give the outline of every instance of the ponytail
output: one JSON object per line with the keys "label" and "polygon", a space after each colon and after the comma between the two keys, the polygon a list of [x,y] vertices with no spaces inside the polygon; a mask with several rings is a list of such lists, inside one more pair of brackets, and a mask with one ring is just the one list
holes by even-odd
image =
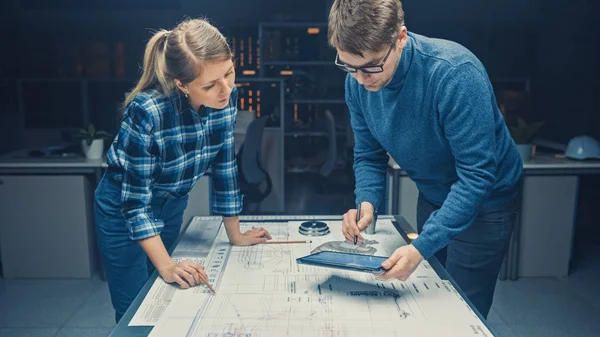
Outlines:
{"label": "ponytail", "polygon": [[158,86],[164,94],[169,95],[174,88],[174,84],[169,82],[166,75],[168,71],[165,60],[165,51],[170,32],[170,31],[162,29],[154,34],[147,44],[144,55],[143,64],[143,72],[138,82],[132,91],[127,96],[123,105],[123,109],[141,92],[150,88]]}
{"label": "ponytail", "polygon": [[224,60],[231,59],[232,54],[225,38],[217,29],[204,19],[186,19],[171,31],[162,29],[155,33],[148,42],[145,50],[143,64],[143,72],[134,89],[127,95],[123,107],[124,108],[141,92],[151,88],[159,89],[163,95],[170,96],[177,90],[174,79],[178,80],[185,84],[189,83],[199,76],[204,61]]}

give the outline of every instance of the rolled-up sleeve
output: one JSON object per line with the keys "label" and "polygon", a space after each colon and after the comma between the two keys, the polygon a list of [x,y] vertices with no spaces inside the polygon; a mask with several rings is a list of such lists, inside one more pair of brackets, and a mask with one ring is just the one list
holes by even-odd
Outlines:
{"label": "rolled-up sleeve", "polygon": [[130,104],[126,111],[118,136],[118,141],[114,144],[119,163],[123,170],[123,177],[121,193],[121,200],[130,240],[140,240],[160,234],[164,226],[164,222],[153,215],[151,204],[152,196],[152,184],[154,175],[156,171],[159,154],[159,150],[152,133],[154,128],[150,115],[141,107],[134,102]]}

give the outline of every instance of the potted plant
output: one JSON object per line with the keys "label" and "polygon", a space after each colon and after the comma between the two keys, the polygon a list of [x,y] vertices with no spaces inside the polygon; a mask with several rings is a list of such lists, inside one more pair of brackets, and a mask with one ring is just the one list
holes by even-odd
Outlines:
{"label": "potted plant", "polygon": [[97,130],[93,124],[90,124],[87,129],[80,129],[78,133],[78,137],[81,138],[81,144],[82,150],[85,155],[87,159],[101,159],[104,153],[104,140],[106,139],[110,140],[112,137],[112,135],[106,132],[101,130]]}
{"label": "potted plant", "polygon": [[538,131],[545,122],[526,123],[522,117],[517,117],[517,126],[509,126],[510,133],[517,146],[520,155],[524,163],[531,160],[533,147],[532,142],[536,135]]}

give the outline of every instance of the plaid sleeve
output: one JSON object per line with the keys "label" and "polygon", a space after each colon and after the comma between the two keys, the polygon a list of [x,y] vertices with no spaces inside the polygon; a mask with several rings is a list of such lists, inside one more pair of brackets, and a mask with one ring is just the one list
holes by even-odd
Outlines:
{"label": "plaid sleeve", "polygon": [[229,118],[231,118],[230,126],[226,127],[224,138],[224,142],[221,149],[214,160],[213,167],[213,214],[228,217],[240,215],[242,208],[242,199],[238,185],[238,169],[235,154],[234,129],[235,120],[237,113],[237,91],[235,86],[231,96],[232,106]]}
{"label": "plaid sleeve", "polygon": [[145,110],[134,102],[127,109],[119,134],[120,141],[116,149],[119,162],[124,171],[123,176],[121,196],[123,208],[130,239],[139,240],[151,237],[160,234],[164,225],[163,221],[154,217],[151,209],[152,187],[152,178],[157,165],[158,147],[156,142],[152,135],[153,125],[151,117]]}

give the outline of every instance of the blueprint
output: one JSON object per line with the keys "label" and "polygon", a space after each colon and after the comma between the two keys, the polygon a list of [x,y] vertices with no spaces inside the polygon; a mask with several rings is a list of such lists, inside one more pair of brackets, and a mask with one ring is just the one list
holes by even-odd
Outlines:
{"label": "blueprint", "polygon": [[[150,337],[175,336],[203,337],[232,336],[363,336],[367,335],[386,336],[493,336],[460,296],[450,282],[441,279],[425,260],[407,281],[384,280],[370,274],[295,264],[296,258],[307,255],[316,249],[353,249],[344,245],[340,221],[326,221],[332,230],[328,236],[307,238],[297,232],[300,222],[259,222],[248,224],[248,229],[254,225],[267,228],[275,240],[313,240],[305,244],[258,245],[247,247],[234,247],[229,244],[224,230],[219,232],[207,258],[206,269],[217,294],[212,294],[205,290],[189,289],[175,292],[170,303],[151,333]],[[376,235],[364,235],[367,242],[357,250],[369,247],[367,252],[388,257],[396,248],[406,244],[395,230],[390,220],[378,221]]]}
{"label": "blueprint", "polygon": [[311,254],[326,251],[339,252],[343,252],[359,254],[368,255],[374,255],[378,250],[373,246],[379,243],[379,242],[375,240],[365,240],[365,242],[354,245],[353,243],[346,241],[332,241],[326,242],[317,247],[311,251]]}
{"label": "blueprint", "polygon": [[[154,326],[158,321],[163,313],[170,304],[175,292],[183,290],[172,284],[167,284],[160,276],[157,277],[148,293],[128,325],[131,326]],[[173,260],[177,263],[183,260],[191,261],[200,265],[204,265],[205,260],[200,258],[192,258],[182,259],[174,258]],[[200,287],[195,290],[201,289]]]}
{"label": "blueprint", "polygon": [[175,258],[203,258],[207,256],[210,248],[218,232],[222,222],[222,217],[193,217],[184,234],[180,239],[175,249],[171,255]]}
{"label": "blueprint", "polygon": [[[194,217],[178,243],[176,248],[171,255],[174,262],[178,263],[184,260],[188,260],[200,265],[204,266],[205,262],[205,257],[208,255],[210,246],[207,242],[213,242],[223,220],[219,217]],[[128,325],[131,326],[154,326],[158,321],[171,302],[174,295],[177,291],[184,291],[177,286],[167,283],[159,276],[154,282],[151,288]],[[193,288],[196,291],[200,291],[206,288],[202,287]]]}

